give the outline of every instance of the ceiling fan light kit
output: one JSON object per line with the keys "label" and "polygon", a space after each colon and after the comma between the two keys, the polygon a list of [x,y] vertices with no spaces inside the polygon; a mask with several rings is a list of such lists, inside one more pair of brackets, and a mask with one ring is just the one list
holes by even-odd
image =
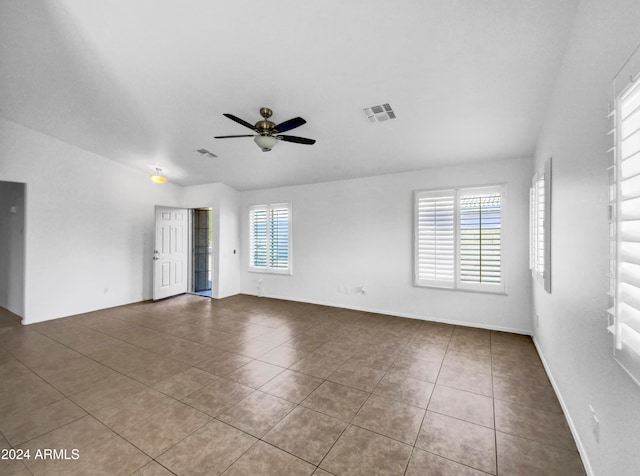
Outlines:
{"label": "ceiling fan light kit", "polygon": [[263,118],[254,125],[238,117],[228,113],[222,114],[226,117],[252,130],[257,134],[215,136],[216,139],[247,137],[253,137],[256,144],[260,147],[263,152],[271,151],[277,140],[309,145],[313,145],[316,141],[313,139],[280,134],[301,126],[307,122],[300,117],[296,117],[281,123],[277,124],[269,120],[272,114],[272,110],[263,106],[260,110],[260,114]]}
{"label": "ceiling fan light kit", "polygon": [[260,147],[263,152],[271,151],[272,147],[276,144],[276,138],[272,136],[268,135],[258,135],[254,137],[254,142]]}

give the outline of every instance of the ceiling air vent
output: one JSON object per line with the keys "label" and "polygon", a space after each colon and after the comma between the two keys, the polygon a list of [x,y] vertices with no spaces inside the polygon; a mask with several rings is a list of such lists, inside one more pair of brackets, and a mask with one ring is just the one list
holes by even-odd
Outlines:
{"label": "ceiling air vent", "polygon": [[386,121],[390,119],[395,119],[396,116],[391,107],[387,102],[385,104],[368,107],[363,109],[364,114],[366,115],[369,122],[382,122]]}
{"label": "ceiling air vent", "polygon": [[208,150],[203,148],[201,149],[197,149],[196,152],[200,154],[204,157],[214,158],[219,157]]}

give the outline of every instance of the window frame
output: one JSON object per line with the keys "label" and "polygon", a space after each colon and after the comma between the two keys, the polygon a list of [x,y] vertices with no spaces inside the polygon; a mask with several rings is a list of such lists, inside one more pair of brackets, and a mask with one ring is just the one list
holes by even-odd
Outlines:
{"label": "window frame", "polygon": [[[291,202],[280,202],[271,204],[258,204],[249,206],[248,213],[248,237],[249,241],[248,248],[248,268],[249,272],[269,274],[292,275],[292,216],[293,214]],[[287,267],[283,268],[273,266],[269,257],[273,252],[273,244],[271,240],[272,214],[274,210],[287,209]],[[255,266],[254,230],[253,225],[255,211],[266,211],[266,231],[265,229],[266,251],[265,266]]]}
{"label": "window frame", "polygon": [[[498,184],[419,190],[414,191],[414,286],[428,288],[468,292],[476,292],[494,294],[507,294],[505,262],[505,241],[504,237],[507,195],[507,186],[504,182]],[[460,201],[464,196],[473,196],[474,193],[483,195],[497,191],[500,195],[500,283],[474,283],[462,281],[460,270],[461,230],[460,212],[461,208]],[[420,261],[430,257],[421,253],[420,246],[421,242],[420,231],[420,200],[431,197],[438,198],[453,197],[453,278],[449,280],[432,280],[420,278]]]}

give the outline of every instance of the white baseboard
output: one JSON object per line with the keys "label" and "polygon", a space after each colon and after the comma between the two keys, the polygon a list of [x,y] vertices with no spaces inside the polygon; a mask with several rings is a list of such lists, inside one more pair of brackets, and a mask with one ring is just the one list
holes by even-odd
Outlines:
{"label": "white baseboard", "polygon": [[[413,319],[433,322],[437,322],[468,327],[473,327],[483,329],[528,335],[532,335],[531,331],[527,330],[482,324],[471,322],[461,321],[407,313],[401,313],[360,306],[345,305],[341,303],[324,302],[298,298],[288,296],[268,295],[266,294],[261,297],[313,304],[352,310]],[[256,294],[249,294],[255,296],[259,296]],[[241,293],[245,295],[250,293]]]}
{"label": "white baseboard", "polygon": [[586,472],[588,476],[595,476],[595,475],[591,466],[584,446],[577,431],[568,408],[557,385],[550,368],[547,363],[539,345],[534,335],[532,339],[545,370],[552,386],[558,399],[564,414],[577,447],[578,451]]}

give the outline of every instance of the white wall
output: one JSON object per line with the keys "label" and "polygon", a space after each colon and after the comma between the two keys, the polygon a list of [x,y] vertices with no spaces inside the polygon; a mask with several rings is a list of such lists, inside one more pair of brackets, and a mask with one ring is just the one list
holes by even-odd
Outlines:
{"label": "white wall", "polygon": [[20,316],[24,316],[24,253],[25,199],[25,185],[20,183],[0,181],[0,306]]}
{"label": "white wall", "polygon": [[[241,290],[248,294],[258,294],[257,281],[261,279],[266,296],[360,309],[404,316],[445,321],[525,333],[531,333],[531,294],[528,269],[528,190],[532,168],[530,158],[430,170],[327,183],[246,192],[242,194],[241,225],[242,235]],[[504,223],[504,257],[508,296],[413,287],[413,190],[489,184],[507,183],[507,201]],[[248,208],[251,204],[292,202],[293,213],[292,250],[293,276],[288,276],[248,272]],[[366,295],[338,293],[340,285],[350,287],[366,286]]]}
{"label": "white wall", "polygon": [[214,270],[212,296],[216,298],[222,298],[239,293],[239,235],[240,231],[238,218],[239,202],[240,193],[232,188],[220,183],[203,185],[182,188],[180,199],[181,206],[187,208],[210,207],[213,212],[213,248]]}
{"label": "white wall", "polygon": [[26,183],[25,304],[22,322],[29,323],[140,301],[151,297],[152,287],[151,259],[153,247],[154,205],[177,206],[179,188],[168,183],[161,186],[150,182],[147,175],[9,121],[0,118],[0,180]]}
{"label": "white wall", "polygon": [[[539,316],[539,326],[535,331],[535,339],[573,428],[589,471],[596,475],[638,475],[640,469],[640,390],[614,361],[612,336],[606,332],[608,231],[607,218],[608,179],[606,170],[609,139],[605,135],[608,128],[606,117],[612,79],[640,41],[640,3],[636,0],[583,0],[580,5],[573,32],[537,148],[536,163],[538,168],[546,158],[553,156],[552,221],[552,294],[546,294],[537,284],[533,284],[535,309]],[[589,407],[591,403],[600,421],[600,442],[592,434]]]}

